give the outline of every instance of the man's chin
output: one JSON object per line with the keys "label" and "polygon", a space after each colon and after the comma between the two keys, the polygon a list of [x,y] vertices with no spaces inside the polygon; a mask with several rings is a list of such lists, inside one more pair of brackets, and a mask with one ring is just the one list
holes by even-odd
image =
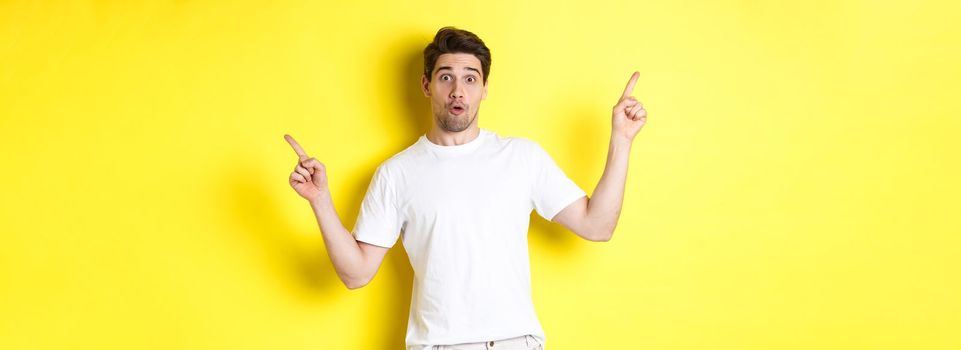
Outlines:
{"label": "man's chin", "polygon": [[448,115],[441,124],[444,130],[451,132],[460,132],[466,130],[470,124],[466,116],[462,114],[461,116]]}

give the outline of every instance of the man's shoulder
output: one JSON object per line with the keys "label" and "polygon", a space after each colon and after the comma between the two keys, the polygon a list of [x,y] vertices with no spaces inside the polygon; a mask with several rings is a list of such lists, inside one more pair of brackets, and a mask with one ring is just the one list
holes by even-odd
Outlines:
{"label": "man's shoulder", "polygon": [[402,150],[394,154],[381,162],[377,167],[378,171],[383,171],[387,172],[392,171],[397,171],[412,164],[419,155],[423,153],[419,146],[419,141],[414,142]]}
{"label": "man's shoulder", "polygon": [[529,138],[521,136],[509,135],[499,133],[491,132],[493,140],[500,145],[506,147],[510,147],[517,151],[530,152],[540,148],[540,145],[536,142]]}

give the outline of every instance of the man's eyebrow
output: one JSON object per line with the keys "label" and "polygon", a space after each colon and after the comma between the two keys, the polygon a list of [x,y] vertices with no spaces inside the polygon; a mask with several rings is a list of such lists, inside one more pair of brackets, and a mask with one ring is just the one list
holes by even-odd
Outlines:
{"label": "man's eyebrow", "polygon": [[[446,69],[447,70],[453,70],[453,68],[449,66],[442,66],[437,69],[437,72],[439,72]],[[478,69],[471,67],[465,67],[465,69],[474,71],[475,72],[479,74],[481,74],[481,73]]]}

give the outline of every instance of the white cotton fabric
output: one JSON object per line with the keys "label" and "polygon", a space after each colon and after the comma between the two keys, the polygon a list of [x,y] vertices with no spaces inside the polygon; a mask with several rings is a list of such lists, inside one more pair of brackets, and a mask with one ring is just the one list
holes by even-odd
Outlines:
{"label": "white cotton fabric", "polygon": [[357,240],[388,248],[400,237],[415,272],[406,339],[407,350],[429,349],[434,346],[505,339],[530,334],[543,345],[547,340],[533,307],[527,237],[531,210],[548,220],[571,203],[586,195],[556,164],[538,144],[525,138],[501,136],[481,128],[477,138],[461,145],[443,146],[432,143],[423,135],[412,145],[383,162],[376,170],[362,203],[358,218],[352,233]]}

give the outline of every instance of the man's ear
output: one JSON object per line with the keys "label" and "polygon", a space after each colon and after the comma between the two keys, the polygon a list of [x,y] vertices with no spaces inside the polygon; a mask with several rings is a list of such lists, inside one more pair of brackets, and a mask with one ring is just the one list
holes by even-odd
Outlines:
{"label": "man's ear", "polygon": [[486,81],[484,84],[482,96],[482,100],[486,99],[488,90],[488,84]]}
{"label": "man's ear", "polygon": [[429,86],[430,82],[427,79],[425,75],[422,75],[422,79],[421,84],[422,92],[424,93],[425,97],[430,97],[430,90]]}

